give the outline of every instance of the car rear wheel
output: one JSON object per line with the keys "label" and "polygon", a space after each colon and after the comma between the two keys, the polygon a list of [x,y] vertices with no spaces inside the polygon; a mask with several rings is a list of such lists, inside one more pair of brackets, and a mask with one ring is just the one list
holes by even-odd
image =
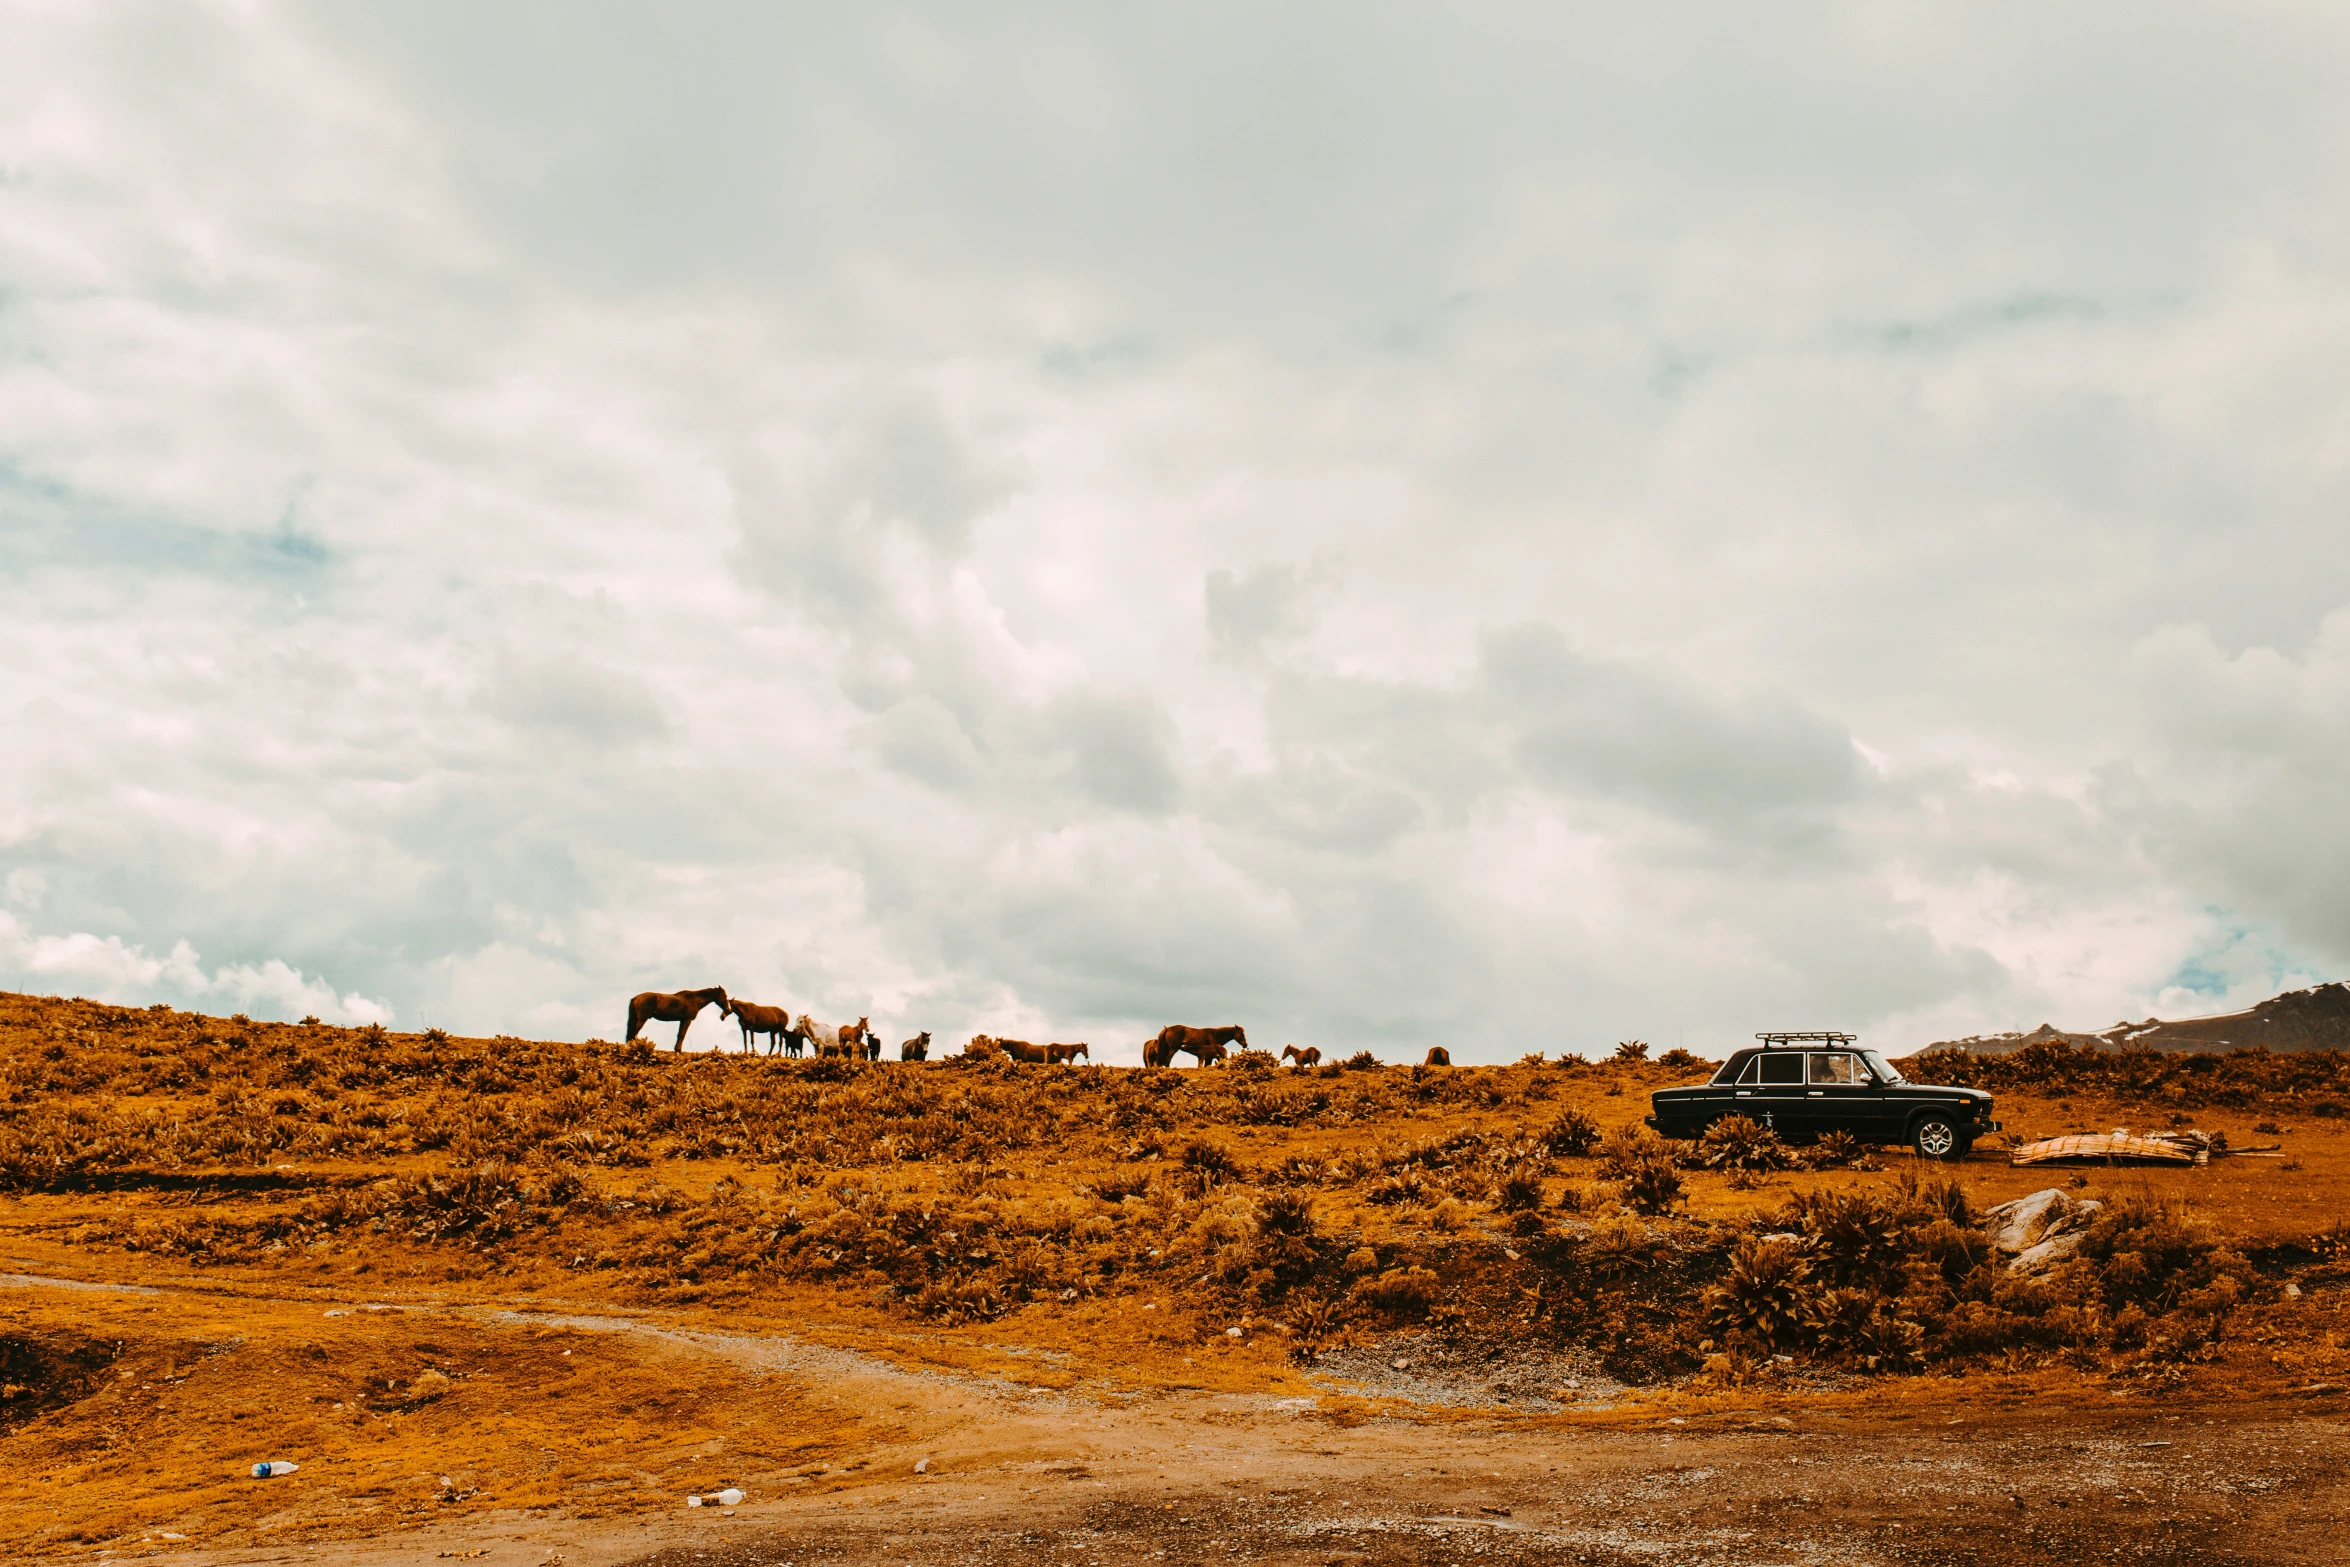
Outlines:
{"label": "car rear wheel", "polygon": [[1912,1123],[1910,1141],[1914,1151],[1921,1158],[1942,1161],[1953,1161],[1964,1157],[1964,1140],[1954,1123],[1948,1118],[1937,1115],[1927,1115]]}

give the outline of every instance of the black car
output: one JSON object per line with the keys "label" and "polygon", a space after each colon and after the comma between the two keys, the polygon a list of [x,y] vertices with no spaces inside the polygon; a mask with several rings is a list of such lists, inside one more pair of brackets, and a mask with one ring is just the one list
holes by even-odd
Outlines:
{"label": "black car", "polygon": [[1878,1051],[1854,1048],[1855,1036],[1839,1033],[1768,1033],[1756,1035],[1762,1045],[1735,1052],[1707,1084],[1654,1091],[1648,1125],[1667,1138],[1694,1139],[1724,1115],[1743,1114],[1774,1129],[1786,1141],[1808,1141],[1830,1131],[1845,1131],[1868,1143],[1906,1143],[1924,1158],[1962,1159],[1977,1138],[1998,1129],[1991,1095],[1980,1090],[1908,1082]]}

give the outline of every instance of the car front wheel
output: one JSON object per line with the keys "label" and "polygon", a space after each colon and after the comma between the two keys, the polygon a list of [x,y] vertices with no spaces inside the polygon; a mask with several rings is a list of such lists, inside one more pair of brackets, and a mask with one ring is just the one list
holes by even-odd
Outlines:
{"label": "car front wheel", "polygon": [[1955,1124],[1945,1117],[1929,1115],[1921,1118],[1912,1125],[1910,1141],[1914,1151],[1921,1158],[1943,1161],[1955,1160],[1963,1157],[1964,1142]]}

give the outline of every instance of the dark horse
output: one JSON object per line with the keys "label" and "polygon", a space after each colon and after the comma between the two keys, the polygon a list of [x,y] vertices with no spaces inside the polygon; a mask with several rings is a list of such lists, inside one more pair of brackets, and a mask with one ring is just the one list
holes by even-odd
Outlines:
{"label": "dark horse", "polygon": [[623,1040],[633,1041],[649,1021],[673,1021],[679,1024],[674,1049],[681,1051],[683,1040],[692,1021],[703,1007],[715,1004],[724,1007],[729,1003],[723,986],[672,993],[649,992],[637,994],[629,1003],[627,1032]]}
{"label": "dark horse", "polygon": [[721,1003],[721,1016],[732,1015],[741,1028],[745,1053],[753,1048],[756,1036],[765,1035],[769,1038],[768,1054],[773,1054],[782,1047],[782,1041],[792,1032],[788,1009],[729,999]]}
{"label": "dark horse", "polygon": [[1244,1029],[1238,1025],[1204,1028],[1181,1025],[1169,1025],[1145,1047],[1145,1066],[1171,1067],[1178,1052],[1191,1052],[1202,1066],[1225,1059],[1228,1046],[1237,1044],[1242,1049],[1248,1048]]}

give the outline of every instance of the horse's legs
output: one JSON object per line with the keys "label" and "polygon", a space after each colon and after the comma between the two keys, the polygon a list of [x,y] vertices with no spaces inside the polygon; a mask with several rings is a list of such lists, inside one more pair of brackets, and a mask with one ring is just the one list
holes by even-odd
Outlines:
{"label": "horse's legs", "polygon": [[693,1018],[689,1015],[680,1021],[675,1043],[673,1047],[674,1052],[681,1053],[684,1039]]}

